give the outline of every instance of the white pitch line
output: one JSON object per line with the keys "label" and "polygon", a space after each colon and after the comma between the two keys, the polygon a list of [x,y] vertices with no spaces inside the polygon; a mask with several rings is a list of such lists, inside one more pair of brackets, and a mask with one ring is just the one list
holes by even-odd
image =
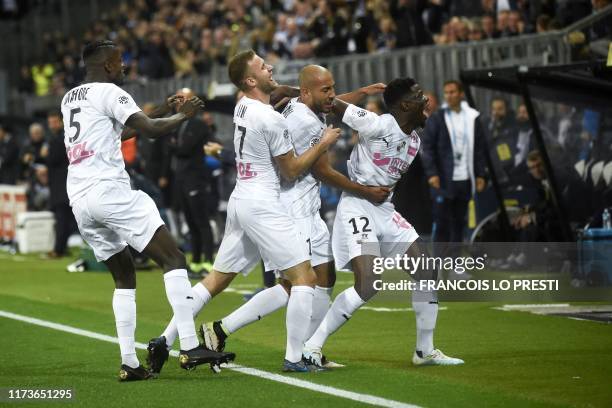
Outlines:
{"label": "white pitch line", "polygon": [[[366,310],[378,312],[402,312],[413,311],[413,308],[397,308],[377,307],[363,306],[358,310]],[[437,310],[447,310],[447,307],[442,306]]]}
{"label": "white pitch line", "polygon": [[[322,385],[304,380],[285,376],[261,370],[233,364],[230,364],[226,367],[231,370],[269,380],[278,382],[297,387],[359,402],[382,407],[397,408],[421,408],[419,406],[376,396],[349,391],[329,386]],[[7,318],[82,336],[112,343],[118,344],[118,338],[74,327],[0,310],[0,316]],[[147,345],[143,343],[135,343],[137,349],[146,349]],[[169,354],[178,358],[178,351],[172,350]]]}
{"label": "white pitch line", "polygon": [[571,304],[563,303],[556,304],[507,304],[497,309],[502,310],[512,310],[528,308],[531,309],[543,309],[558,308],[569,307]]}

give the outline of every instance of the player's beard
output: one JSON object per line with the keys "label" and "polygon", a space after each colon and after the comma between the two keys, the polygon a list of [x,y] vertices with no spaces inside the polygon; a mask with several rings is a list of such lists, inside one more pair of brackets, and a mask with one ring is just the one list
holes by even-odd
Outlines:
{"label": "player's beard", "polygon": [[262,82],[258,81],[258,83],[257,88],[264,93],[264,94],[269,95],[275,90],[278,85],[275,81],[274,81],[267,80]]}

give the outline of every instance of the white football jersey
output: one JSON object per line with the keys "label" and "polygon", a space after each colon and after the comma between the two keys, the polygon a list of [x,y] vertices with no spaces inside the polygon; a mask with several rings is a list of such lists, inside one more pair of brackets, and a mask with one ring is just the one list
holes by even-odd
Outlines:
{"label": "white football jersey", "polygon": [[394,118],[391,114],[378,115],[350,104],[341,120],[359,133],[359,140],[352,150],[348,166],[348,172],[350,180],[363,185],[393,187],[400,179],[402,174],[406,172],[417,153],[420,145],[420,138],[414,130],[409,136],[403,132]]}
{"label": "white football jersey", "polygon": [[61,108],[64,124],[64,141],[69,161],[67,184],[67,192],[71,203],[86,194],[91,187],[104,180],[120,181],[129,184],[129,176],[125,170],[124,161],[121,151],[121,135],[125,122],[132,114],[141,111],[129,94],[113,83],[94,82],[81,85],[72,89],[66,93],[61,102]]}
{"label": "white football jersey", "polygon": [[282,155],[293,150],[284,117],[274,110],[272,106],[245,96],[240,99],[235,108],[233,120],[234,124],[234,145],[236,157],[237,181],[232,196],[236,198],[263,200],[279,199],[280,189],[280,174],[273,157]]}
{"label": "white football jersey", "polygon": [[[285,108],[282,114],[285,118],[296,155],[301,155],[314,145],[318,144],[325,128],[324,118],[317,116],[311,109],[294,97]],[[320,193],[320,182],[309,172],[302,174],[294,183],[281,182],[281,200],[290,212],[291,216],[299,218],[308,217],[319,212],[321,206]]]}

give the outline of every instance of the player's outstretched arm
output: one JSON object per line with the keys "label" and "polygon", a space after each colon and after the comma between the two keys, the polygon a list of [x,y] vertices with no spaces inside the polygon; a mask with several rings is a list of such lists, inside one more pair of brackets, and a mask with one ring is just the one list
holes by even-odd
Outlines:
{"label": "player's outstretched arm", "polygon": [[328,155],[325,153],[315,162],[311,169],[312,173],[316,178],[324,183],[363,198],[375,204],[380,203],[386,200],[391,192],[391,188],[386,187],[366,186],[354,182],[341,173],[334,169],[329,162]]}
{"label": "player's outstretched arm", "polygon": [[366,97],[383,93],[386,87],[385,83],[376,83],[358,89],[352,92],[343,94],[337,96],[337,98],[349,104],[358,104],[362,102]]}
{"label": "player's outstretched arm", "polygon": [[[152,119],[160,118],[165,116],[171,113],[176,105],[178,105],[184,102],[184,97],[181,95],[172,95],[166,99],[163,103],[159,105],[149,114],[147,116]],[[122,132],[121,136],[121,140],[124,141],[132,138],[137,136],[137,131],[134,129],[126,126]]]}
{"label": "player's outstretched arm", "polygon": [[141,112],[135,113],[129,117],[125,124],[127,126],[145,134],[150,137],[156,137],[167,134],[178,127],[184,121],[194,116],[196,113],[204,108],[204,104],[198,97],[192,97],[181,105],[177,113],[167,118],[163,118],[153,119]]}
{"label": "player's outstretched arm", "polygon": [[283,177],[288,180],[293,180],[310,168],[319,157],[326,152],[331,145],[335,144],[340,136],[340,128],[334,128],[330,126],[323,133],[320,142],[307,150],[301,155],[296,157],[294,151],[292,150],[282,155],[274,157],[275,160],[279,167],[280,172]]}

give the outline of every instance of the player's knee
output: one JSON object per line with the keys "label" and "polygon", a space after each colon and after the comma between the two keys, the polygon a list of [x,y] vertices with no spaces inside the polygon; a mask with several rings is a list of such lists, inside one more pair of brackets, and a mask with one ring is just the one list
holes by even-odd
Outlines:
{"label": "player's knee", "polygon": [[167,271],[178,269],[186,269],[186,265],[187,265],[185,256],[180,250],[176,249],[177,250],[171,252],[167,254],[164,260],[164,269]]}
{"label": "player's knee", "polygon": [[328,273],[318,277],[318,282],[317,284],[322,287],[332,287],[335,285],[336,279],[336,275],[335,270],[331,269],[326,272]]}
{"label": "player's knee", "polygon": [[294,276],[293,275],[290,279],[292,286],[309,286],[314,287],[317,282],[317,277],[312,267],[309,267]]}
{"label": "player's knee", "polygon": [[279,283],[284,289],[287,293],[288,294],[290,294],[291,286],[292,286],[290,281],[289,280],[282,278],[284,279],[280,279]]}

